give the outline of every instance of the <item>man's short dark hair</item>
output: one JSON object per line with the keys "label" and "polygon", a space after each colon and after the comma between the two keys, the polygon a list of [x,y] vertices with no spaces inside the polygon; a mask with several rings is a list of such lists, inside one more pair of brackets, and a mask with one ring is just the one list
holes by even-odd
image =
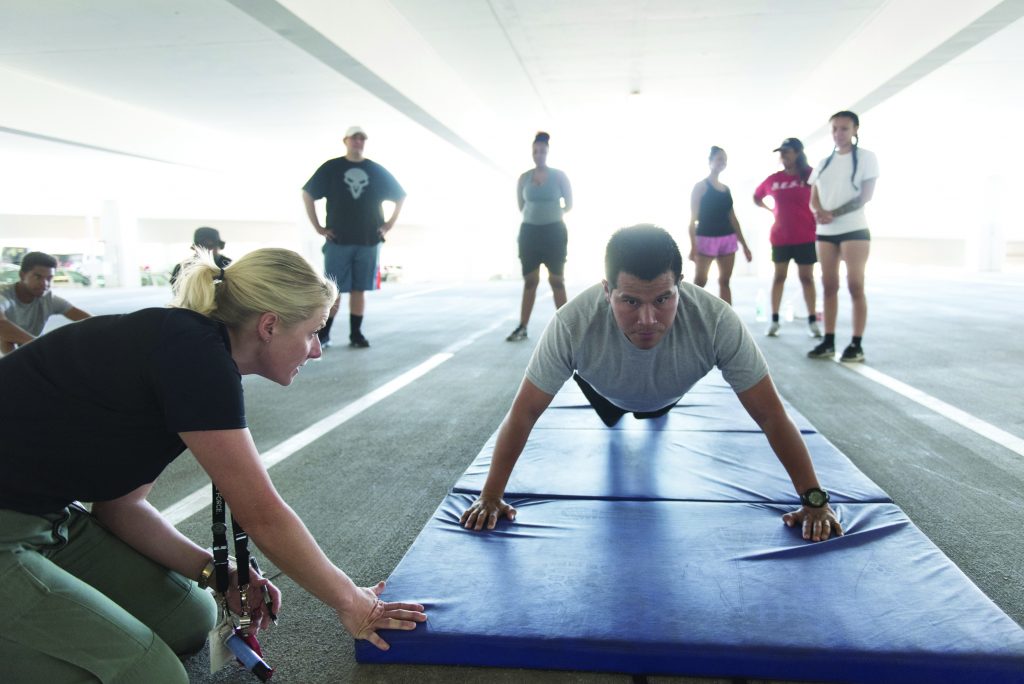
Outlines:
{"label": "man's short dark hair", "polygon": [[56,269],[58,265],[56,258],[48,254],[41,252],[29,252],[23,256],[20,266],[20,273],[26,273],[39,266]]}
{"label": "man's short dark hair", "polygon": [[642,224],[620,229],[613,234],[607,245],[605,260],[606,277],[611,289],[617,288],[617,276],[624,271],[642,280],[653,280],[667,271],[671,271],[677,284],[682,276],[682,257],[678,245],[669,233],[664,229],[651,224]]}

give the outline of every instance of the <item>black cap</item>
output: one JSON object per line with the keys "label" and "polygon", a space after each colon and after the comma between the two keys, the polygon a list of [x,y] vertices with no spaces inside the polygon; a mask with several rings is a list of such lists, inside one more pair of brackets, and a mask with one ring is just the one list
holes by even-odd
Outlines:
{"label": "black cap", "polygon": [[784,149],[791,149],[797,152],[801,152],[805,149],[803,144],[798,138],[786,138],[774,152],[778,152]]}
{"label": "black cap", "polygon": [[216,247],[222,249],[225,247],[225,243],[221,238],[217,229],[210,227],[200,227],[195,230],[193,241],[194,244],[202,247],[211,248]]}

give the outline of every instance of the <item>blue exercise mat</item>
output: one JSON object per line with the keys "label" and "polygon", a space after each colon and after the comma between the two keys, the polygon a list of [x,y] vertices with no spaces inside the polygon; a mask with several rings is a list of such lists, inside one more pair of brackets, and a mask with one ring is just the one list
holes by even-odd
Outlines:
{"label": "blue exercise mat", "polygon": [[[545,429],[533,431],[506,487],[506,496],[566,497],[604,499],[630,499],[799,503],[792,483],[762,433],[742,432],[693,432],[656,430],[640,430]],[[835,502],[890,502],[890,497],[821,435],[803,434],[819,478]],[[485,482],[496,438],[495,433],[453,488],[455,492],[478,493]]]}
{"label": "blue exercise mat", "polygon": [[412,632],[384,631],[392,649],[384,653],[362,641],[356,644],[357,659],[364,663],[410,663],[583,670],[652,674],[855,682],[1024,683],[1024,631],[1004,614],[892,504],[836,505],[847,536],[812,545],[779,521],[787,506],[769,504],[545,499],[516,500],[520,518],[486,534],[461,529],[457,520],[473,496],[454,494],[447,497],[389,579],[384,600],[416,600],[426,605],[429,619]]}

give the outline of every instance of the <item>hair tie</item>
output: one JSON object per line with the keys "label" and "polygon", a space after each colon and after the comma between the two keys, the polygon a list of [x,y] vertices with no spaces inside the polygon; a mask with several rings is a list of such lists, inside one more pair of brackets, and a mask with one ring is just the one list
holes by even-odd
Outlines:
{"label": "hair tie", "polygon": [[223,282],[225,279],[225,273],[224,268],[221,267],[219,270],[219,276],[215,277],[214,280],[217,281]]}

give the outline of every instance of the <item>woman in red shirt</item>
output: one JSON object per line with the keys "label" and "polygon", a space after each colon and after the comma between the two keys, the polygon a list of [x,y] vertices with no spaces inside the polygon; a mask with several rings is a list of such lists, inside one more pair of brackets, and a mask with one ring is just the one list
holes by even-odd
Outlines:
{"label": "woman in red shirt", "polygon": [[[802,142],[795,138],[786,138],[777,150],[783,169],[766,178],[755,190],[753,200],[756,205],[772,212],[776,218],[770,233],[773,260],[775,268],[771,294],[772,320],[767,331],[768,336],[778,336],[780,328],[779,311],[790,260],[796,262],[808,316],[808,332],[811,337],[821,338],[822,334],[816,318],[816,292],[813,277],[814,265],[817,261],[815,245],[815,220],[809,206],[811,189],[807,182],[812,170],[807,161]],[[773,198],[772,207],[767,206],[763,200],[769,196]]]}

